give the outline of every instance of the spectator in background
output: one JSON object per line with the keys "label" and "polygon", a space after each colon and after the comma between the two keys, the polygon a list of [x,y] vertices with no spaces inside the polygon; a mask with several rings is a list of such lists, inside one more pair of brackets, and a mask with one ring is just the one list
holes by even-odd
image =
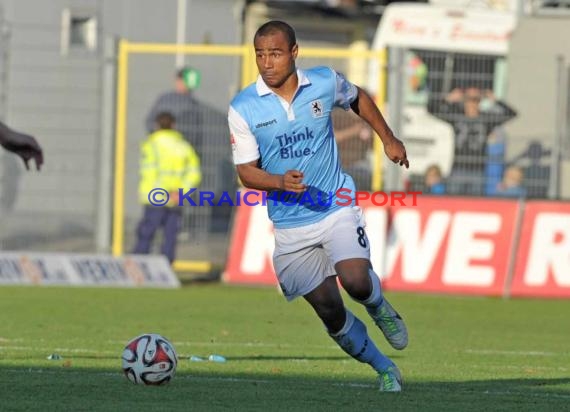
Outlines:
{"label": "spectator in background", "polygon": [[533,198],[547,198],[550,185],[551,170],[552,154],[552,150],[544,147],[540,141],[531,141],[523,152],[511,160],[511,164],[516,164],[521,166],[523,171],[525,183],[526,197]]}
{"label": "spectator in background", "polygon": [[[165,112],[159,114],[156,119],[158,130],[152,133],[141,145],[141,153],[139,195],[141,203],[145,205],[144,214],[137,228],[137,241],[132,253],[139,254],[149,254],[156,231],[162,227],[164,232],[162,252],[172,264],[175,258],[178,231],[180,227],[181,209],[178,205],[178,189],[182,188],[186,191],[199,186],[201,179],[200,160],[193,148],[178,131],[174,130],[175,119],[171,113]],[[150,203],[151,191],[160,188],[169,193],[169,202],[163,207],[155,206]]]}
{"label": "spectator in background", "polygon": [[159,113],[167,112],[172,114],[176,120],[177,129],[193,147],[197,151],[199,155],[203,155],[203,109],[201,103],[194,97],[193,92],[199,87],[200,79],[200,75],[198,71],[189,67],[184,67],[176,72],[175,85],[174,90],[166,92],[160,95],[154,103],[146,118],[146,129],[149,134],[154,133],[156,125],[155,121]]}
{"label": "spectator in background", "polygon": [[526,191],[523,185],[524,175],[523,171],[520,167],[516,166],[509,166],[505,171],[502,182],[498,185],[497,190],[497,195],[507,197],[526,197]]}
{"label": "spectator in background", "polygon": [[36,169],[40,170],[43,163],[43,152],[41,148],[34,137],[23,133],[18,132],[10,128],[6,125],[0,122],[0,145],[6,150],[14,153],[20,157],[24,162],[26,169],[29,170],[29,161],[33,159],[36,165]]}
{"label": "spectator in background", "polygon": [[505,168],[506,133],[502,126],[498,126],[490,133],[487,139],[487,155],[485,171],[485,195],[489,196],[493,196],[497,195],[497,188],[502,180]]}
{"label": "spectator in background", "polygon": [[[493,129],[511,119],[516,115],[515,111],[503,102],[496,100],[493,92],[489,90],[482,92],[479,88],[471,86],[464,89],[456,88],[443,99],[439,99],[431,93],[428,105],[428,111],[435,116],[453,125],[455,136],[455,145],[454,160],[450,175],[447,180],[447,189],[449,194],[476,195],[484,195],[485,177],[485,169],[487,162],[487,139]],[[480,111],[480,104],[484,96],[492,106],[492,110]]]}
{"label": "spectator in background", "polygon": [[424,194],[431,194],[440,195],[445,194],[446,190],[445,184],[443,180],[441,169],[438,165],[430,165],[426,170],[424,178]]}

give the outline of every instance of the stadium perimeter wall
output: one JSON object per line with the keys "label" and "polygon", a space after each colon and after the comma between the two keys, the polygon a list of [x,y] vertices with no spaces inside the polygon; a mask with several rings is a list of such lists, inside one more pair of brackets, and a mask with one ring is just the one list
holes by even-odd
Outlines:
{"label": "stadium perimeter wall", "polygon": [[[471,198],[418,196],[417,206],[398,206],[386,207],[373,205],[369,200],[361,204],[367,220],[367,232],[371,245],[371,258],[375,270],[383,280],[385,290],[492,296],[570,298],[570,202]],[[226,283],[277,285],[271,259],[274,247],[272,226],[264,206],[239,206],[233,230],[227,266],[223,278]]]}
{"label": "stadium perimeter wall", "polygon": [[[113,80],[117,57],[108,45],[120,37],[139,42],[164,42],[241,44],[241,0],[216,0],[188,1],[185,14],[180,12],[177,1],[127,0],[0,0],[0,119],[16,129],[24,130],[38,138],[45,152],[45,163],[41,173],[26,173],[21,160],[4,150],[0,153],[0,249],[8,251],[29,250],[40,252],[110,252],[110,222],[112,186],[108,179],[112,171],[112,150],[105,151],[113,140],[114,97],[116,93]],[[136,101],[131,102],[131,141],[143,139],[146,135],[144,124],[146,114],[159,94],[173,87],[175,69],[182,64],[195,66],[204,73],[214,73],[229,81],[221,83],[211,76],[204,76],[201,88],[196,91],[196,98],[213,108],[208,113],[223,113],[224,120],[228,100],[235,90],[228,86],[235,78],[235,89],[239,86],[239,77],[233,65],[195,58],[178,52],[159,59],[146,61],[143,69],[131,72],[130,80],[138,92]],[[133,219],[138,219],[141,207],[134,201]],[[129,149],[138,154],[136,143]]]}

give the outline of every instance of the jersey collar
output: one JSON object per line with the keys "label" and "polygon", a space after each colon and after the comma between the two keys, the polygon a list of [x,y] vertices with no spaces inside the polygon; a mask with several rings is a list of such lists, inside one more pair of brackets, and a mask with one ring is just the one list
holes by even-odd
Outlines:
{"label": "jersey collar", "polygon": [[[262,96],[273,93],[273,92],[265,83],[259,74],[256,83],[256,90],[259,96]],[[308,78],[303,70],[297,68],[297,74],[299,83],[298,84],[298,88],[311,84],[310,80]]]}

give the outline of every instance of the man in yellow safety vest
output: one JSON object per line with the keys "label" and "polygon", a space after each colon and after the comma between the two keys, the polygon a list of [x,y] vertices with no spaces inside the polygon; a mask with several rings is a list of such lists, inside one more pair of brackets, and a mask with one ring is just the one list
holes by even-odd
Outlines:
{"label": "man in yellow safety vest", "polygon": [[149,254],[155,233],[159,228],[163,227],[163,242],[161,251],[168,259],[172,263],[175,257],[177,238],[181,220],[181,209],[179,205],[179,188],[186,193],[189,189],[197,187],[201,181],[200,159],[191,145],[187,142],[182,134],[174,129],[175,125],[174,116],[168,112],[161,112],[156,117],[157,129],[142,143],[141,148],[139,198],[144,207],[144,214],[137,228],[137,240],[133,253],[138,254]]}

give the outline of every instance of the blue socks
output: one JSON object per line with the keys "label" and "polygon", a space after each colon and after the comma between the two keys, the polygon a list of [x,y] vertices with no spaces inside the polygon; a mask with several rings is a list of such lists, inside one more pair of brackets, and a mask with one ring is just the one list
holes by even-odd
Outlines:
{"label": "blue socks", "polygon": [[360,362],[367,363],[379,373],[385,371],[394,364],[389,358],[382,354],[367,334],[366,326],[348,310],[346,310],[346,319],[345,324],[341,330],[334,334],[328,333],[345,352]]}

